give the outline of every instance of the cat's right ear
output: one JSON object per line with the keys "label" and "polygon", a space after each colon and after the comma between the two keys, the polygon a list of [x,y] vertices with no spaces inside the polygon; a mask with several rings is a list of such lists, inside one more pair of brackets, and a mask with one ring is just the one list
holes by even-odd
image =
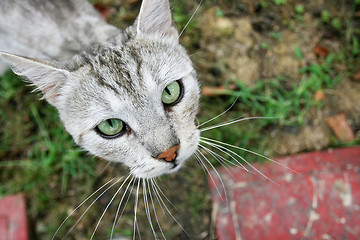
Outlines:
{"label": "cat's right ear", "polygon": [[61,89],[70,74],[67,70],[61,69],[54,66],[41,60],[19,56],[7,53],[0,52],[0,56],[10,63],[11,66],[14,73],[20,76],[24,77],[33,84],[43,93],[43,97],[52,105],[57,106],[57,102],[58,98],[61,94]]}
{"label": "cat's right ear", "polygon": [[141,6],[139,15],[136,22],[137,32],[145,34],[150,35],[154,34],[163,37],[178,39],[178,34],[177,30],[173,24],[171,13],[168,0],[143,0]]}

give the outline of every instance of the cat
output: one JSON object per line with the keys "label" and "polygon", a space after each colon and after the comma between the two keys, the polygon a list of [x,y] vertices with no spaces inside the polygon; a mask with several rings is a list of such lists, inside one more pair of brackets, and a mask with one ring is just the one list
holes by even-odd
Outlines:
{"label": "cat", "polygon": [[[80,26],[85,32],[77,31],[81,37],[72,36],[70,42],[74,42],[88,34],[104,37],[93,37],[84,43],[77,42],[87,48],[66,61],[42,60],[2,52],[1,56],[11,64],[14,72],[32,82],[43,94],[44,98],[58,110],[61,121],[76,143],[94,155],[109,161],[121,162],[130,168],[130,173],[139,178],[151,178],[178,171],[184,163],[196,151],[199,140],[199,131],[195,124],[195,118],[198,108],[200,92],[196,74],[186,50],[179,43],[179,35],[173,24],[168,0],[143,0],[136,22],[124,31],[112,37],[116,31],[99,19],[84,24],[95,26],[89,34],[86,27]],[[53,51],[49,56],[63,57],[80,48],[77,46],[67,48],[64,53],[57,52],[69,43],[54,34],[55,38],[59,38],[63,41],[56,46],[58,51]],[[81,1],[75,1],[73,5],[59,1],[50,2],[42,1],[36,6],[62,5],[77,9],[74,14],[80,12]],[[54,18],[64,19],[70,14],[66,9]],[[1,6],[4,20],[16,13],[6,12]],[[30,5],[39,2],[34,0],[26,3]],[[100,42],[88,48],[92,42]],[[96,32],[98,28],[102,30],[101,34]],[[101,40],[110,36],[108,41]],[[68,21],[74,21],[74,16]],[[25,18],[26,14],[19,14]]]}
{"label": "cat", "polygon": [[[163,194],[154,179],[159,176],[176,172],[182,167],[187,159],[194,155],[206,172],[205,160],[216,171],[203,152],[207,152],[221,163],[228,166],[234,164],[220,154],[226,155],[247,171],[241,161],[257,172],[266,177],[228,147],[237,148],[261,156],[248,150],[200,136],[200,132],[228,125],[252,118],[240,118],[208,127],[202,127],[216,118],[226,113],[233,105],[223,113],[201,124],[196,125],[196,115],[198,111],[200,95],[200,88],[196,73],[189,56],[183,46],[179,44],[179,33],[173,24],[168,0],[143,0],[137,17],[133,25],[122,31],[106,23],[86,0],[63,1],[29,0],[24,2],[19,0],[4,0],[0,6],[0,56],[11,65],[13,71],[40,90],[46,100],[58,110],[61,121],[76,143],[94,155],[112,162],[120,162],[129,168],[129,177],[110,180],[77,207],[75,211],[96,193],[104,189],[100,196],[117,183],[124,180],[101,216],[91,238],[93,237],[105,212],[120,190],[127,184],[116,214],[111,234],[112,240],[114,227],[119,218],[119,211],[127,192],[131,192],[137,180],[136,197],[134,212],[134,237],[136,230],[136,217],[137,201],[140,185],[143,189],[145,197],[148,191],[151,199],[144,199],[147,216],[155,238],[158,238],[151,221],[149,202],[153,202],[151,191],[157,199],[160,205],[165,205],[162,199]],[[31,21],[33,27],[12,23]],[[162,235],[165,238],[155,212],[154,214]],[[53,239],[67,219],[67,217],[55,233]],[[68,232],[70,232],[81,219],[82,215]],[[6,67],[0,63],[0,71]],[[92,206],[99,197],[88,206]]]}

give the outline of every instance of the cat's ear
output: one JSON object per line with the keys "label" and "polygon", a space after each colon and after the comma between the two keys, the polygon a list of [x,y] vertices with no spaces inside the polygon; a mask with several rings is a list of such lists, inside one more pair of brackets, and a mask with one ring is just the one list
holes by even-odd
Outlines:
{"label": "cat's ear", "polygon": [[145,34],[157,34],[163,37],[168,37],[178,39],[178,34],[177,30],[173,24],[171,13],[168,0],[143,0],[141,7],[140,12],[137,19],[137,32]]}
{"label": "cat's ear", "polygon": [[61,88],[64,84],[70,73],[66,70],[58,68],[57,67],[43,61],[31,58],[23,57],[7,53],[0,52],[0,56],[2,57],[10,63],[15,74],[24,77],[36,86],[38,90],[42,92],[45,99],[52,105],[57,106],[57,99],[60,95]]}

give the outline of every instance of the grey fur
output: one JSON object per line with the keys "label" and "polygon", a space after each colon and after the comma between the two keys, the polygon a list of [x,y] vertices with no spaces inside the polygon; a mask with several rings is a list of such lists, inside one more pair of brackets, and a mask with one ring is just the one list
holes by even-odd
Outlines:
{"label": "grey fur", "polygon": [[[95,43],[100,43],[120,33],[119,29],[106,23],[99,14],[87,1],[80,0],[1,0],[0,9],[0,51],[5,51],[30,57],[62,60],[70,57]],[[9,67],[0,58],[0,74]]]}
{"label": "grey fur", "polygon": [[[25,77],[40,89],[48,101],[58,109],[62,121],[66,129],[73,137],[76,143],[95,155],[111,161],[122,162],[128,166],[133,175],[143,178],[150,178],[179,170],[187,158],[191,156],[197,148],[199,140],[199,132],[194,122],[198,107],[199,97],[199,87],[191,61],[183,47],[179,44],[177,31],[172,23],[168,0],[144,0],[138,17],[135,23],[118,36],[109,41],[98,44],[84,51],[65,61],[49,61],[37,60],[6,53],[0,54],[12,64],[14,72]],[[94,129],[100,122],[110,118],[117,118],[123,120],[129,127],[125,134],[115,139],[106,139],[100,136]],[[167,85],[180,79],[184,87],[184,95],[181,101],[171,108],[166,108],[161,100],[162,92]],[[169,149],[176,144],[180,145],[175,163],[170,163],[155,158],[161,153]]]}

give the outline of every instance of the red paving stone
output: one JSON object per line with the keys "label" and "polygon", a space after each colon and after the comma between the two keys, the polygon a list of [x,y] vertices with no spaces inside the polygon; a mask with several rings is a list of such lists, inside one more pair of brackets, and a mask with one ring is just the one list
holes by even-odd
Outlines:
{"label": "red paving stone", "polygon": [[212,191],[213,213],[218,240],[257,240],[274,239],[279,240],[302,239],[360,239],[360,147],[351,147],[341,149],[309,153],[276,159],[276,161],[298,172],[298,175],[284,167],[271,163],[253,165],[277,184],[273,183],[256,173],[248,173],[238,167],[229,169],[219,168],[218,171],[223,181],[224,189],[217,175],[213,171],[208,179]]}
{"label": "red paving stone", "polygon": [[24,197],[23,195],[14,195],[0,199],[0,240],[28,240],[28,233],[26,217],[26,209]]}

